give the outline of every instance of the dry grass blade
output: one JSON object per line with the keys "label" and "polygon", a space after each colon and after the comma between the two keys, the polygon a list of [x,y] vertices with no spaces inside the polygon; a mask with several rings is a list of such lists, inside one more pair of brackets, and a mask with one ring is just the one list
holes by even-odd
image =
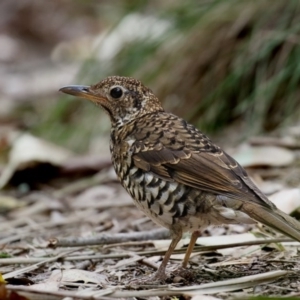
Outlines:
{"label": "dry grass blade", "polygon": [[36,263],[36,264],[23,268],[22,268],[6,274],[2,276],[4,277],[2,278],[6,279],[14,277],[24,273],[32,271],[40,267],[40,266],[50,262],[55,261],[60,258],[64,257],[64,256],[69,254],[73,252],[74,250],[70,251],[65,251],[62,253],[54,257],[48,259],[44,259],[41,261]]}
{"label": "dry grass blade", "polygon": [[[288,238],[279,238],[275,239],[261,239],[257,240],[257,239],[250,241],[238,243],[231,243],[215,245],[201,246],[195,246],[192,253],[196,253],[204,251],[215,251],[220,249],[224,249],[228,248],[245,246],[260,245],[266,245],[272,243],[292,242],[297,246],[298,246],[298,242],[294,242],[294,241]],[[166,251],[145,251],[143,252],[137,252],[137,254],[142,255],[146,255],[163,253]],[[178,249],[174,251],[174,255],[176,253],[184,253],[186,252],[186,248],[181,248],[183,249]]]}
{"label": "dry grass blade", "polygon": [[18,293],[27,297],[30,297],[30,299],[35,300],[43,299],[44,300],[58,300],[67,298],[76,300],[77,299],[86,300],[90,300],[103,299],[103,296],[111,294],[113,291],[112,289],[108,289],[97,291],[98,292],[92,291],[71,292],[69,291],[48,291],[36,290],[29,287],[23,287],[7,285],[7,290],[18,292]]}
{"label": "dry grass blade", "polygon": [[[297,247],[298,243],[286,238],[279,238],[277,239],[266,239],[256,240],[239,243],[231,243],[218,245],[204,246],[198,246],[194,247],[193,253],[197,253],[207,251],[215,251],[219,249],[222,249],[236,247],[256,245],[266,245],[272,243],[293,242]],[[122,258],[129,257],[131,254],[122,252],[123,253],[101,254],[93,255],[69,256],[63,259],[66,261],[72,261],[89,259],[90,260],[98,260],[118,258]],[[34,263],[49,262],[43,258],[2,258],[0,261],[0,265],[6,265],[18,263],[27,264]],[[150,251],[138,251],[134,253],[137,255],[145,256],[162,255],[165,253],[165,250],[154,250]],[[174,250],[174,254],[184,253],[186,252],[186,248]],[[53,261],[62,256],[57,256],[48,260]],[[70,252],[72,252],[79,249],[74,249]],[[71,253],[67,252],[65,253]]]}
{"label": "dry grass blade", "polygon": [[8,289],[25,293],[26,295],[35,294],[43,295],[43,299],[61,299],[58,297],[67,297],[67,296],[76,298],[93,300],[94,299],[99,299],[105,295],[116,298],[140,297],[144,297],[174,295],[187,295],[192,296],[198,294],[216,294],[214,293],[233,291],[254,286],[260,284],[270,282],[275,280],[282,276],[286,275],[288,272],[280,270],[276,271],[261,274],[243,277],[211,283],[194,286],[179,288],[171,287],[162,289],[135,291],[137,290],[124,290],[114,291],[111,289],[105,289],[98,292],[92,291],[87,291],[84,294],[76,292],[47,292],[35,290],[29,289],[31,288],[7,286]]}
{"label": "dry grass blade", "polygon": [[179,291],[186,295],[190,296],[200,294],[213,294],[223,292],[233,291],[251,287],[260,284],[273,281],[287,274],[289,272],[281,270],[269,272],[266,273],[248,276],[221,281],[194,286],[186,287],[175,288],[170,288],[170,290]]}

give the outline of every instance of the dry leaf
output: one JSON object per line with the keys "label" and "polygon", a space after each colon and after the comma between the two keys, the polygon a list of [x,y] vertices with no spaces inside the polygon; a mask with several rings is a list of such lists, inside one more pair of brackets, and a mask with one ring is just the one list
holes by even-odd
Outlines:
{"label": "dry leaf", "polygon": [[[75,208],[85,208],[87,207],[95,209],[95,208],[99,209],[103,209],[115,206],[118,207],[132,206],[134,204],[131,197],[123,190],[117,190],[113,187],[106,185],[99,185],[87,189],[78,195],[73,198],[69,205]],[[111,178],[109,175],[106,177]]]}
{"label": "dry leaf", "polygon": [[97,205],[101,204],[101,201],[108,200],[112,202],[113,202],[116,197],[116,189],[110,186],[102,185],[98,185],[100,186],[95,186],[87,189],[82,192],[77,196],[73,199],[71,204],[73,208],[88,207],[97,207]]}
{"label": "dry leaf", "polygon": [[14,291],[8,291],[5,284],[0,283],[0,299],[3,300],[29,300],[29,298],[27,298]]}
{"label": "dry leaf", "polygon": [[24,206],[24,203],[20,201],[15,198],[9,196],[1,195],[0,193],[0,213],[4,213],[16,208],[18,208]]}
{"label": "dry leaf", "polygon": [[300,189],[296,188],[295,189],[291,189],[283,190],[274,194],[268,198],[278,207],[278,208],[288,214],[290,214],[294,211],[299,207],[300,207]]}
{"label": "dry leaf", "polygon": [[48,282],[44,282],[36,284],[29,286],[29,288],[35,290],[48,291],[58,291],[59,289],[59,282],[49,281]]}
{"label": "dry leaf", "polygon": [[228,151],[230,155],[231,155],[244,167],[268,166],[277,167],[286,166],[290,164],[294,161],[295,155],[292,151],[284,148],[273,146],[258,146],[256,147],[248,145],[243,145],[235,151]]}
{"label": "dry leaf", "polygon": [[111,166],[111,158],[107,156],[99,155],[87,155],[85,156],[80,156],[72,157],[66,161],[61,165],[60,173],[66,175],[75,173],[79,173],[82,174],[91,172],[92,173],[104,169],[102,168],[107,168]]}
{"label": "dry leaf", "polygon": [[53,165],[58,166],[68,158],[72,155],[69,151],[43,140],[33,136],[27,133],[24,133],[15,137],[12,143],[12,147],[9,154],[9,160],[0,177],[0,188],[3,188],[9,181],[15,172],[16,171],[40,163],[49,163]]}
{"label": "dry leaf", "polygon": [[252,178],[255,183],[260,190],[265,194],[269,195],[277,192],[285,188],[284,184],[277,182],[271,181],[257,180],[258,175],[257,177]]}
{"label": "dry leaf", "polygon": [[98,285],[103,286],[108,282],[107,277],[104,275],[93,272],[77,269],[70,269],[68,270],[54,270],[48,280],[48,282],[50,281],[59,282],[66,285],[69,283],[82,283],[82,282],[86,284],[90,283]]}
{"label": "dry leaf", "polygon": [[0,274],[0,284],[5,284],[6,282],[1,273]]}
{"label": "dry leaf", "polygon": [[280,138],[278,137],[260,136],[262,137],[254,137],[250,138],[249,143],[252,145],[258,145],[277,146],[291,149],[295,149],[300,148],[300,144],[298,140],[294,137],[290,136],[285,136]]}

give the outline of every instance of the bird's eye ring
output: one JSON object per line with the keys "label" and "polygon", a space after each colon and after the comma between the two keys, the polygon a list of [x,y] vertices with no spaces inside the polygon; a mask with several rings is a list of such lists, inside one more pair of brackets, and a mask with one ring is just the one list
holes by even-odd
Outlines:
{"label": "bird's eye ring", "polygon": [[120,98],[123,94],[123,90],[119,87],[115,87],[111,89],[110,92],[110,96],[115,99],[116,99]]}

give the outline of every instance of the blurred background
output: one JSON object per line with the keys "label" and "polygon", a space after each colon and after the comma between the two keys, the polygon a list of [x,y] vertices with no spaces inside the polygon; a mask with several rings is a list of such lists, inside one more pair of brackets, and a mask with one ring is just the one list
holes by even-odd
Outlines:
{"label": "blurred background", "polygon": [[[159,1],[57,0],[46,1],[32,0],[6,0],[0,2],[0,59],[1,63],[0,74],[0,128],[7,133],[11,128],[24,130],[78,153],[97,153],[108,151],[109,120],[104,113],[85,101],[69,97],[58,92],[59,87],[71,84],[94,84],[109,75],[120,75],[136,77],[150,87],[162,99],[165,109],[185,118],[210,135],[225,142],[239,142],[250,136],[265,133],[269,134],[288,125],[295,124],[300,121],[300,92],[299,88],[300,74],[300,2],[296,0],[262,0],[258,1],[246,0]],[[1,133],[2,151],[7,142]]]}
{"label": "blurred background", "polygon": [[[159,254],[149,257],[151,264],[136,260],[135,251],[162,250],[158,243],[144,242],[116,244],[112,247],[81,247],[74,252],[63,252],[61,247],[49,248],[49,238],[78,237],[94,237],[101,233],[110,234],[152,230],[157,228],[140,210],[133,208],[134,203],[119,183],[111,166],[109,147],[110,122],[105,113],[90,102],[60,93],[60,87],[72,84],[94,84],[110,75],[132,76],[138,79],[153,90],[163,103],[165,109],[184,118],[206,133],[242,165],[257,185],[281,210],[300,218],[300,1],[296,0],[114,0],[0,0],[0,270],[5,280],[18,278],[8,283],[20,285],[38,284],[48,277],[54,291],[61,289],[64,280],[49,275],[52,270],[87,270],[108,275],[109,286],[119,286],[137,276],[153,273],[153,264],[159,260]],[[252,246],[231,254],[208,253],[193,257],[193,268],[200,269],[197,277],[188,275],[190,283],[214,282],[223,278],[230,278],[276,270],[291,270],[291,263],[295,270],[299,269],[299,252],[289,247],[286,253],[273,251],[271,247]],[[299,294],[299,278],[293,275],[279,283],[259,285],[257,289],[244,289],[248,298],[256,294]],[[202,235],[230,235],[228,241],[232,242],[233,235],[249,231],[249,225],[236,224],[231,226],[208,228]],[[87,283],[90,290],[95,277],[74,275],[74,283],[68,277],[66,289],[73,289],[80,281],[80,293],[84,290],[81,282]],[[93,255],[125,252],[124,257],[95,260]],[[80,255],[83,259],[72,261],[61,259],[54,262],[54,258],[62,255]],[[259,233],[253,228],[255,236],[274,236],[272,232],[262,229]],[[27,257],[41,262],[24,269]],[[211,273],[205,266],[215,262]],[[43,285],[38,288],[50,292],[49,286]],[[15,258],[14,263],[3,262],[7,258]],[[176,275],[176,284],[181,283],[181,277]],[[0,290],[3,281],[0,273]],[[284,249],[276,243],[276,249]],[[244,266],[251,266],[248,272]]]}

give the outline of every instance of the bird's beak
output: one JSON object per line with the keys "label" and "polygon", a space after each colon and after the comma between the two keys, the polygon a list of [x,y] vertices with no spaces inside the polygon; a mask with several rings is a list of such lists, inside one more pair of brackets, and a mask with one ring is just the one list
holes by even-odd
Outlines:
{"label": "bird's beak", "polygon": [[60,91],[67,94],[79,97],[84,98],[96,103],[101,103],[104,99],[105,98],[94,94],[90,86],[76,85],[69,85],[71,86],[66,86],[59,89],[59,91]]}

